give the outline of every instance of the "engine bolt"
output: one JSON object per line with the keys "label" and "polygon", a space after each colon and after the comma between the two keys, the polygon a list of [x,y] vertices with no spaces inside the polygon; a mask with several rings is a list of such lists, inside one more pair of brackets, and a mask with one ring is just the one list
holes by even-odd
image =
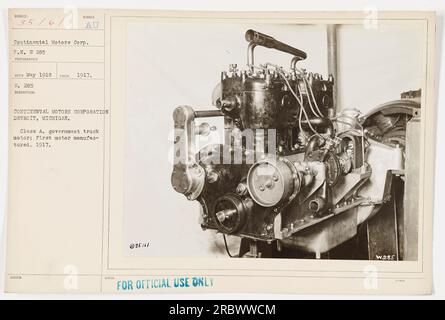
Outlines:
{"label": "engine bolt", "polygon": [[216,213],[216,216],[219,222],[223,222],[226,218],[224,211],[220,211]]}
{"label": "engine bolt", "polygon": [[214,183],[219,179],[219,175],[214,171],[212,171],[208,173],[208,175],[207,179],[209,183]]}
{"label": "engine bolt", "polygon": [[271,180],[267,180],[265,184],[265,185],[268,189],[272,189],[273,187],[273,182]]}
{"label": "engine bolt", "polygon": [[237,186],[236,191],[239,195],[244,195],[246,193],[247,189],[246,185],[242,183],[241,183]]}
{"label": "engine bolt", "polygon": [[278,179],[279,181],[278,176],[274,175],[273,178],[274,181],[278,181]]}
{"label": "engine bolt", "polygon": [[260,185],[259,188],[260,191],[264,191],[265,189],[266,188],[262,185]]}

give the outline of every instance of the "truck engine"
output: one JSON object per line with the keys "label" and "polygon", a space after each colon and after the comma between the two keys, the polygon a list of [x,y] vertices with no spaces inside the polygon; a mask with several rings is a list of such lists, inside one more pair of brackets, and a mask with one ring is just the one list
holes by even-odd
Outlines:
{"label": "truck engine", "polygon": [[[196,110],[190,106],[179,106],[174,111],[174,164],[171,179],[173,188],[192,201],[198,201],[201,206],[201,228],[213,229],[223,234],[227,250],[226,235],[237,236],[242,240],[236,257],[335,258],[335,250],[352,240],[357,245],[361,238],[359,231],[362,225],[369,229],[368,222],[380,215],[383,207],[403,202],[403,190],[407,123],[417,118],[420,112],[417,91],[378,107],[366,115],[355,109],[341,109],[336,106],[334,74],[322,75],[299,68],[299,63],[307,57],[305,52],[254,30],[248,30],[245,35],[247,42],[247,67],[241,71],[235,63],[221,74],[221,80],[213,92],[213,110]],[[224,141],[196,150],[196,136],[209,134],[214,128],[207,123],[195,124],[197,118],[224,117]],[[255,64],[254,49],[261,46],[290,54],[289,69],[271,63]],[[386,232],[383,217],[372,232],[364,232],[367,237],[362,244],[368,253],[376,241],[385,242],[381,238]],[[400,236],[396,234],[390,247],[396,248],[368,254],[365,259],[375,259],[376,254],[387,255],[390,260],[403,260],[403,255],[397,242]],[[397,223],[390,228],[397,230]]]}

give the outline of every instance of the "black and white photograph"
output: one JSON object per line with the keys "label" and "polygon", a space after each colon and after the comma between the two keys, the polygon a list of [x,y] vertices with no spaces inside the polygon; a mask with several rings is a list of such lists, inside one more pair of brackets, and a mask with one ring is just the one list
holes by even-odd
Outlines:
{"label": "black and white photograph", "polygon": [[126,30],[127,49],[125,151],[124,249],[126,256],[168,257],[256,258],[415,261],[419,259],[419,175],[421,147],[422,89],[425,82],[425,25],[415,21],[375,21],[371,18],[359,24],[241,23],[220,21],[194,22],[149,21],[128,23]]}
{"label": "black and white photograph", "polygon": [[[79,293],[107,299],[126,299],[133,296],[151,299],[188,298],[193,300],[170,304],[155,303],[155,307],[167,318],[197,318],[258,315],[281,317],[285,310],[272,299],[306,299],[316,295],[328,299],[340,294],[346,301],[363,296],[437,295],[443,272],[440,239],[444,237],[441,210],[442,159],[441,90],[443,15],[435,6],[406,5],[390,6],[386,2],[337,5],[326,1],[323,7],[307,2],[285,8],[276,3],[230,6],[226,0],[224,8],[201,4],[194,7],[136,7],[73,6],[30,8],[25,6],[7,9],[4,58],[5,89],[5,190],[4,248],[0,247],[0,294],[11,297],[38,294],[75,296]],[[207,305],[202,301],[215,298],[224,301]],[[258,301],[230,302],[232,298]],[[288,304],[293,313],[299,306]]]}

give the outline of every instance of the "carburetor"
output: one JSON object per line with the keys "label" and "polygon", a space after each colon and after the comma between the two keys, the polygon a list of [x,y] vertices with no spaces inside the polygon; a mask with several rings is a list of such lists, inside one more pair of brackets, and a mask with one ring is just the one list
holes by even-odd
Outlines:
{"label": "carburetor", "polygon": [[[231,65],[228,71],[222,72],[220,84],[215,88],[213,100],[214,110],[196,111],[191,106],[178,106],[173,113],[175,134],[172,185],[176,191],[183,194],[190,200],[198,200],[202,207],[202,229],[215,229],[224,234],[240,236],[243,240],[238,256],[268,257],[280,256],[279,252],[284,247],[319,256],[356,235],[357,226],[374,214],[384,201],[386,171],[403,169],[403,149],[398,145],[384,147],[369,140],[363,124],[366,119],[356,110],[345,110],[340,113],[335,112],[333,102],[333,88],[335,80],[331,74],[325,80],[321,75],[297,68],[298,61],[306,59],[306,53],[254,30],[248,30],[245,35],[248,45],[246,70],[238,70],[237,65]],[[194,119],[206,117],[224,117],[224,143],[209,145],[196,152],[195,135],[209,133],[209,124],[195,126]],[[289,70],[270,63],[254,65],[254,48],[260,46],[289,53],[292,57]],[[366,158],[371,154],[387,159],[386,168],[377,170],[376,174],[383,175],[383,179],[372,179],[372,166]]]}

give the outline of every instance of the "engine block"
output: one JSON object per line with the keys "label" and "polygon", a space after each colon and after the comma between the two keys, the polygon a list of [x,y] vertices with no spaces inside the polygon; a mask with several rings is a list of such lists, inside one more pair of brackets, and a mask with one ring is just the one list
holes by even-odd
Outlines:
{"label": "engine block", "polygon": [[[228,70],[221,73],[221,80],[214,92],[213,100],[214,110],[196,111],[191,106],[179,106],[174,112],[175,141],[174,145],[175,161],[172,176],[172,185],[176,191],[183,194],[190,200],[198,200],[202,207],[202,229],[215,229],[224,234],[235,235],[248,240],[255,247],[249,249],[250,255],[261,256],[256,243],[273,244],[276,248],[287,247],[319,255],[356,236],[358,226],[375,214],[383,203],[388,200],[388,172],[398,172],[403,169],[403,144],[389,142],[383,143],[369,136],[366,124],[373,122],[356,110],[347,110],[337,113],[334,108],[333,88],[335,79],[330,74],[325,80],[321,75],[297,68],[298,61],[306,59],[306,53],[256,31],[248,30],[245,37],[249,44],[246,70],[238,70],[237,65],[230,65]],[[205,123],[195,127],[195,118],[224,117],[224,143],[208,145],[197,152],[195,148],[195,136],[209,134],[212,128]],[[292,54],[289,71],[270,63],[254,65],[254,49],[258,45]],[[375,159],[385,159],[385,167],[373,171]],[[390,125],[395,127],[400,119]],[[245,249],[239,256],[246,255]]]}

